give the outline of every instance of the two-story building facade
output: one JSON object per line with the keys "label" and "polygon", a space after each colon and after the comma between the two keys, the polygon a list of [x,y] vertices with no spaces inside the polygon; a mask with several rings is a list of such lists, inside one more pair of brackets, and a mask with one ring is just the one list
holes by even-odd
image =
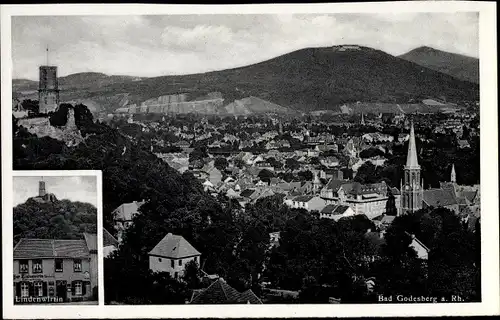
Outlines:
{"label": "two-story building facade", "polygon": [[44,302],[58,302],[92,300],[92,288],[98,283],[91,283],[98,278],[92,279],[91,274],[93,273],[90,252],[85,240],[26,239],[22,237],[13,250],[14,295],[15,303]]}
{"label": "two-story building facade", "polygon": [[178,279],[182,277],[186,266],[191,261],[195,261],[199,266],[201,262],[201,253],[196,250],[189,242],[179,235],[175,235],[169,233],[148,253],[149,257],[149,267],[152,272],[166,272],[170,273],[171,277]]}
{"label": "two-story building facade", "polygon": [[363,214],[372,219],[385,213],[387,209],[388,193],[388,188],[385,182],[370,184],[362,184],[358,182],[347,181],[331,179],[325,187],[323,187],[320,193],[321,198],[325,200],[327,204],[342,205],[348,205],[354,212],[354,214]]}

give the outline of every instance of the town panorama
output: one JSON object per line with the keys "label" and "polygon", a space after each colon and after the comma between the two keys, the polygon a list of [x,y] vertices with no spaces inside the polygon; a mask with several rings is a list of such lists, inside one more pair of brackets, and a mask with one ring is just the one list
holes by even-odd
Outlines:
{"label": "town panorama", "polygon": [[[155,77],[117,76],[94,72],[76,73],[61,77],[58,73],[65,63],[50,61],[50,48],[46,48],[47,62],[38,66],[38,80],[13,79],[13,170],[102,170],[103,188],[104,290],[106,304],[210,304],[475,302],[481,301],[480,226],[479,108],[478,59],[422,46],[398,57],[367,46],[347,44],[315,48],[305,48],[246,67],[190,75]],[[58,241],[74,237],[81,221],[70,220],[58,235]],[[14,214],[14,228],[27,244],[30,232]],[[41,223],[37,238],[51,238],[52,219]],[[441,59],[450,65],[438,66],[434,60]],[[457,74],[452,67],[468,64]]]}

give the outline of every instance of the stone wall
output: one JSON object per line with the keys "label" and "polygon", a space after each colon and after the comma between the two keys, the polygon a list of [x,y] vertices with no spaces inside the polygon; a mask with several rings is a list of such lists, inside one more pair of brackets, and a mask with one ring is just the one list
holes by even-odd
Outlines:
{"label": "stone wall", "polygon": [[74,115],[74,110],[70,108],[68,112],[68,117],[67,124],[62,128],[58,128],[51,125],[48,117],[31,118],[27,119],[20,119],[17,124],[27,129],[27,131],[38,136],[39,137],[43,137],[47,136],[65,142],[67,146],[75,146],[82,142],[83,138],[81,134],[76,125]]}

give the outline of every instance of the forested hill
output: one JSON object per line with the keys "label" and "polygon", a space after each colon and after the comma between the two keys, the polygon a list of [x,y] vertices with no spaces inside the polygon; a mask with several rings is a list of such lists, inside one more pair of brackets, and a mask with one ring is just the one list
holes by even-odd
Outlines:
{"label": "forested hill", "polygon": [[53,202],[41,203],[30,198],[24,203],[17,205],[13,210],[14,240],[15,245],[20,238],[62,239],[83,239],[82,232],[93,233],[97,233],[97,208],[88,203],[75,202],[65,199]]}
{"label": "forested hill", "polygon": [[433,70],[448,74],[458,79],[475,83],[479,83],[479,59],[454,53],[447,52],[424,46],[412,50],[398,57],[415,63]]}
{"label": "forested hill", "polygon": [[[186,93],[193,99],[205,95],[210,92],[221,92],[226,104],[251,96],[259,98],[281,106],[303,111],[337,109],[341,104],[360,101],[366,102],[407,103],[412,99],[416,101],[427,98],[443,97],[450,102],[478,100],[479,96],[479,88],[477,84],[460,80],[447,74],[442,73],[372,48],[354,46],[355,49],[345,49],[343,46],[308,48],[292,52],[260,63],[238,68],[198,74],[135,79],[109,76],[99,76],[106,80],[92,81],[87,80],[96,78],[96,74],[72,76],[74,86],[61,91],[61,99],[67,101],[77,99],[92,101],[110,113],[126,100],[130,103],[140,103],[148,99],[170,94]],[[24,81],[16,81],[12,91],[20,92],[29,89]],[[81,87],[75,84],[79,78],[82,82]]]}

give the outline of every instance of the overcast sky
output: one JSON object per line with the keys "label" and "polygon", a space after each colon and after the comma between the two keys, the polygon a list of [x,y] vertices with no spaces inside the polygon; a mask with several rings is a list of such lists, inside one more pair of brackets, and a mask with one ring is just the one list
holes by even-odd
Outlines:
{"label": "overcast sky", "polygon": [[50,64],[59,65],[59,76],[80,72],[102,72],[108,74],[144,76],[197,73],[247,65],[265,60],[295,50],[307,47],[329,46],[339,44],[358,44],[380,49],[395,56],[424,45],[447,51],[478,57],[478,13],[457,13],[411,13],[383,14],[232,15],[92,16],[12,17],[13,77],[37,80],[38,76],[38,66],[46,61],[45,47],[50,47]]}
{"label": "overcast sky", "polygon": [[27,198],[38,196],[39,194],[39,181],[45,181],[46,191],[48,193],[53,193],[60,200],[67,199],[73,201],[77,201],[89,203],[97,207],[97,178],[94,176],[49,176],[41,177],[13,176],[13,196],[14,206],[26,202]]}

